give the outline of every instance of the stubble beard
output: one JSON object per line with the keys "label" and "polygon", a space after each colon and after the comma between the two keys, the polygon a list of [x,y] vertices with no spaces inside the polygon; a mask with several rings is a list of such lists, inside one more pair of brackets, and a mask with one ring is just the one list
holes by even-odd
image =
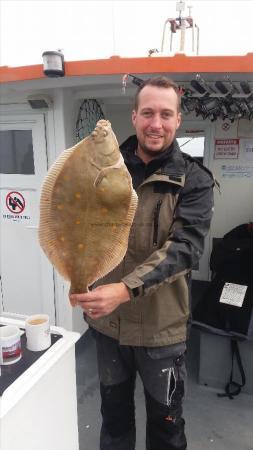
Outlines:
{"label": "stubble beard", "polygon": [[149,157],[155,158],[160,156],[165,152],[166,148],[162,147],[159,149],[153,149],[145,145],[139,144],[137,152],[139,150],[145,155]]}

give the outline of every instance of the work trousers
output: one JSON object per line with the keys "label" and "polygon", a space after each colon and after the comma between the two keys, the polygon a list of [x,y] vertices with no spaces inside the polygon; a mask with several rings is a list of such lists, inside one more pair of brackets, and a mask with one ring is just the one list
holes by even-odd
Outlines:
{"label": "work trousers", "polygon": [[100,450],[134,450],[136,437],[134,396],[136,373],[138,372],[143,383],[145,397],[147,418],[146,425],[146,450],[186,450],[187,446],[184,430],[184,420],[182,416],[182,402],[184,395],[184,389],[186,377],[185,360],[185,343],[159,347],[137,347],[122,345],[116,340],[102,334],[93,329],[92,333],[96,341],[99,374],[100,382],[102,425],[100,439]]}

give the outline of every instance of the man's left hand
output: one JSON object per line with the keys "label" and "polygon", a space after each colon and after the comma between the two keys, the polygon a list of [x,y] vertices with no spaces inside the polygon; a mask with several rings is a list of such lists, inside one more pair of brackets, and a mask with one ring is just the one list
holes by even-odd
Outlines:
{"label": "man's left hand", "polygon": [[115,283],[104,285],[99,286],[92,291],[87,293],[77,294],[71,294],[70,299],[78,304],[84,311],[87,315],[94,319],[98,319],[109,314],[115,310],[119,305],[126,302],[130,300],[130,296],[126,285],[122,282],[119,283]]}

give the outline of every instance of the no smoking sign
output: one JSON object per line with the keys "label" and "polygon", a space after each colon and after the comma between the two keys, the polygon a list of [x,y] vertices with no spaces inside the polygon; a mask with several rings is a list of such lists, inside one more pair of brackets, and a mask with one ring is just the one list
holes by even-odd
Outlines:
{"label": "no smoking sign", "polygon": [[14,191],[10,192],[9,192],[6,197],[6,204],[7,208],[11,213],[19,215],[20,214],[24,211],[25,207],[25,200],[23,196],[20,192]]}

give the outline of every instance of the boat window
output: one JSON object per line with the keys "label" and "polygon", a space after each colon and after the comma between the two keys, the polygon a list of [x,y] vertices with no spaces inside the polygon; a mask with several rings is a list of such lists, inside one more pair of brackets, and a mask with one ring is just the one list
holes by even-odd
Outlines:
{"label": "boat window", "polygon": [[0,173],[5,174],[20,174],[29,175],[35,173],[34,166],[33,146],[32,139],[32,130],[0,130]]}
{"label": "boat window", "polygon": [[177,140],[182,151],[188,154],[197,159],[202,163],[203,163],[204,151],[204,145],[205,137],[203,136],[187,136],[183,137],[177,137]]}

